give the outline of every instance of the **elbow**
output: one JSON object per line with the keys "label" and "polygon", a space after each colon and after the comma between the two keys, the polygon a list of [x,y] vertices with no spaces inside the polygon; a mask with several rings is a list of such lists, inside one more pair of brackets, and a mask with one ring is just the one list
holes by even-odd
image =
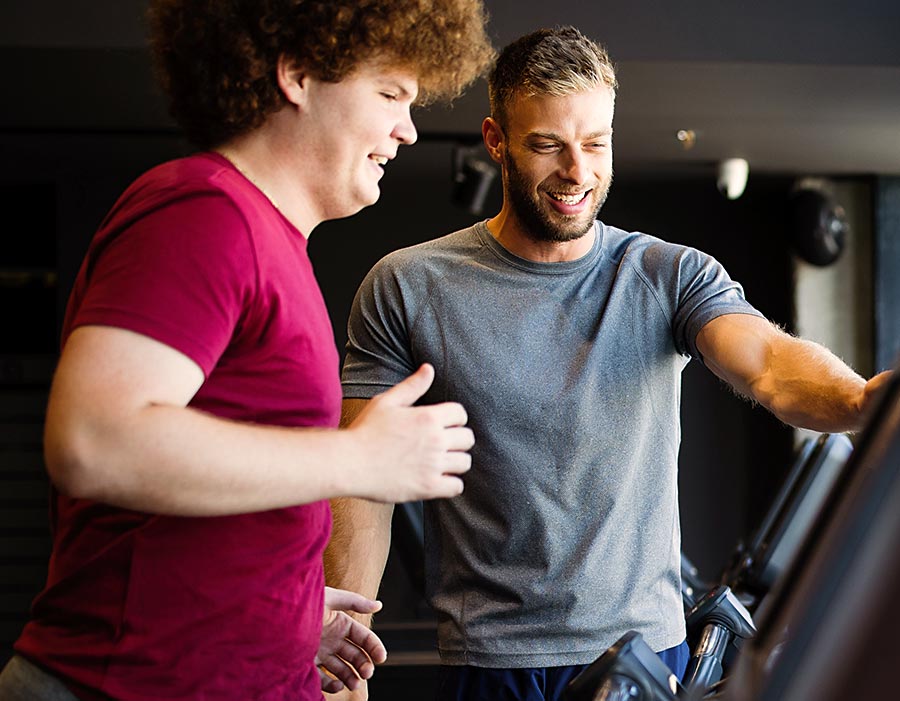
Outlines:
{"label": "elbow", "polygon": [[46,468],[50,479],[56,489],[62,494],[72,498],[97,500],[100,496],[99,485],[101,481],[97,474],[96,448],[91,445],[92,441],[86,436],[84,431],[74,426],[64,424],[49,417],[44,434],[44,456]]}
{"label": "elbow", "polygon": [[748,382],[746,388],[746,394],[752,401],[757,403],[783,421],[783,415],[790,412],[789,404],[784,394],[778,391],[777,387],[768,374],[762,373]]}
{"label": "elbow", "polygon": [[800,412],[785,402],[776,400],[768,403],[759,402],[764,406],[780,421],[789,426],[796,428],[803,428],[813,430],[819,430],[818,428],[810,425],[808,419]]}

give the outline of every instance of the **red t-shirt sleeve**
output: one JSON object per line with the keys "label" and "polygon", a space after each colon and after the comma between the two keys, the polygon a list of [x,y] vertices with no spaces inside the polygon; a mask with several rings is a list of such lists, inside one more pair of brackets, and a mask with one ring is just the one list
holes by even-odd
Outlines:
{"label": "red t-shirt sleeve", "polygon": [[185,354],[197,362],[207,377],[228,345],[254,292],[257,283],[256,266],[247,226],[241,213],[224,194],[208,191],[190,195],[148,212],[94,245],[88,255],[84,293],[73,312],[65,334],[79,326],[96,324],[123,328],[148,336]]}

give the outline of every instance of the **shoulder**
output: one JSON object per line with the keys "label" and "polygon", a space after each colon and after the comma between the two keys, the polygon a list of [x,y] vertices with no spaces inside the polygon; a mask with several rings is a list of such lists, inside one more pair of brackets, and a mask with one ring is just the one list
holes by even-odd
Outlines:
{"label": "shoulder", "polygon": [[162,164],[145,173],[126,190],[107,215],[92,240],[85,262],[85,274],[90,280],[105,270],[107,274],[120,270],[161,280],[181,276],[188,279],[204,276],[237,283],[241,289],[255,282],[257,270],[257,258],[252,235],[252,219],[226,188],[217,182],[222,169],[198,156]]}
{"label": "shoulder", "polygon": [[190,241],[201,245],[204,240],[222,246],[245,241],[258,213],[254,212],[252,196],[239,174],[213,154],[198,154],[164,163],[149,170],[132,183],[112,208],[100,228],[100,236],[119,237],[123,235],[161,238],[184,245]]}
{"label": "shoulder", "polygon": [[370,274],[382,276],[415,277],[441,273],[449,268],[471,259],[484,245],[476,230],[473,226],[418,244],[391,252],[378,261]]}
{"label": "shoulder", "polygon": [[405,309],[412,311],[436,289],[462,277],[456,273],[460,266],[469,264],[473,256],[483,244],[474,226],[447,235],[389,253],[377,262],[363,279],[353,305],[363,307],[401,304]]}
{"label": "shoulder", "polygon": [[616,262],[627,261],[652,265],[663,260],[670,260],[700,252],[687,246],[670,242],[649,234],[638,231],[628,231],[603,224],[603,246],[606,257]]}
{"label": "shoulder", "polygon": [[667,241],[652,235],[641,232],[624,230],[604,225],[604,251],[607,258],[616,264],[623,264],[639,275],[655,279],[662,275],[681,274],[688,271],[697,271],[709,267],[720,267],[718,263],[711,255],[692,247]]}
{"label": "shoulder", "polygon": [[229,181],[228,174],[232,170],[214,154],[206,153],[200,153],[163,163],[152,168],[136,179],[124,195],[131,199],[154,199],[163,200],[191,193],[216,192],[226,193],[234,187]]}
{"label": "shoulder", "polygon": [[221,164],[217,163],[209,154],[199,154],[164,163],[149,170],[135,180],[125,191],[112,208],[105,223],[115,220],[128,222],[137,220],[167,209],[187,210],[208,208],[238,213],[239,209],[234,196],[237,186]]}

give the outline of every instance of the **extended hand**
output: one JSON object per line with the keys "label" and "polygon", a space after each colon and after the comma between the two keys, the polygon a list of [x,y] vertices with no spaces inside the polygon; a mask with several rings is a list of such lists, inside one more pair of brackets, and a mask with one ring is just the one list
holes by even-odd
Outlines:
{"label": "extended hand", "polygon": [[380,639],[368,628],[348,615],[346,611],[369,614],[379,611],[382,604],[350,591],[325,587],[325,604],[321,639],[315,662],[320,668],[323,691],[333,693],[345,688],[353,690],[358,688],[364,679],[370,678],[374,672],[374,664],[383,663],[388,655]]}
{"label": "extended hand", "polygon": [[879,394],[881,390],[889,381],[893,375],[893,370],[887,370],[876,375],[867,381],[863,391],[860,409],[860,413],[864,415],[870,410],[873,403]]}
{"label": "extended hand", "polygon": [[471,457],[467,452],[474,444],[474,434],[466,426],[467,413],[460,404],[453,402],[424,406],[412,406],[429,388],[434,378],[434,369],[426,363],[418,371],[387,391],[373,398],[347,430],[359,439],[361,449],[359,478],[360,496],[378,501],[397,502],[456,496],[464,490],[460,475],[471,468]]}

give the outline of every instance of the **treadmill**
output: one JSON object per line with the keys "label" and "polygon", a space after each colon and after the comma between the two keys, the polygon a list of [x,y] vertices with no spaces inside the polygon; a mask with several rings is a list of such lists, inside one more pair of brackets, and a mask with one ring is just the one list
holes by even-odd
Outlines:
{"label": "treadmill", "polygon": [[803,445],[772,505],[747,546],[740,544],[729,568],[724,571],[718,586],[710,586],[701,597],[697,592],[696,571],[682,584],[688,643],[692,653],[682,682],[689,691],[698,692],[712,687],[727,675],[741,646],[756,634],[752,613],[793,561],[832,491],[853,450],[850,440],[843,434],[824,434],[807,440]]}
{"label": "treadmill", "polygon": [[759,635],[743,648],[722,699],[729,701],[826,701],[900,698],[900,592],[896,591],[900,575],[900,373],[891,380],[856,448],[811,538],[805,540],[798,557],[759,610]]}
{"label": "treadmill", "polygon": [[722,582],[730,587],[751,612],[757,608],[761,600],[792,563],[853,450],[851,441],[844,434],[824,434],[807,440],[766,516],[746,547],[739,547],[731,566],[723,573]]}
{"label": "treadmill", "polygon": [[[751,613],[775,582],[790,564],[853,450],[853,445],[844,434],[822,434],[807,439],[801,446],[796,458],[766,515],[748,543],[740,542],[731,560],[720,576],[718,584],[729,586]],[[705,581],[690,560],[682,552],[682,596],[686,614],[696,605],[701,597],[715,587],[715,583]]]}

